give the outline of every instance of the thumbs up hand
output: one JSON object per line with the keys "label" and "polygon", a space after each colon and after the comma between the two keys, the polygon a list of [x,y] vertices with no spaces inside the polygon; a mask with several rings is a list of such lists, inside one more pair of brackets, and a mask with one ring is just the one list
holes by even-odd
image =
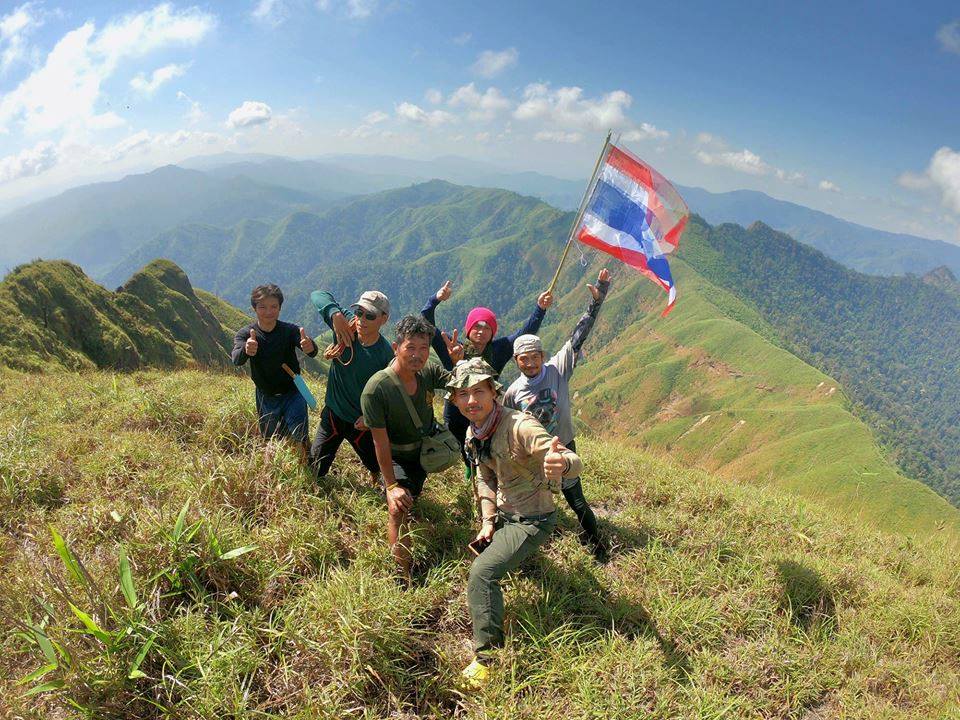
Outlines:
{"label": "thumbs up hand", "polygon": [[452,283],[450,280],[446,280],[436,294],[436,299],[440,302],[445,301],[449,299],[452,293]]}
{"label": "thumbs up hand", "polygon": [[565,472],[569,469],[569,465],[562,453],[567,450],[562,444],[558,437],[554,437],[549,450],[544,457],[543,466],[544,477],[549,481],[559,481]]}
{"label": "thumbs up hand", "polygon": [[300,329],[300,348],[305,354],[309,354],[315,351],[315,345],[312,339],[308,337],[303,326]]}
{"label": "thumbs up hand", "polygon": [[255,331],[252,327],[250,330],[249,337],[245,343],[244,350],[246,355],[252,357],[257,354],[259,347]]}

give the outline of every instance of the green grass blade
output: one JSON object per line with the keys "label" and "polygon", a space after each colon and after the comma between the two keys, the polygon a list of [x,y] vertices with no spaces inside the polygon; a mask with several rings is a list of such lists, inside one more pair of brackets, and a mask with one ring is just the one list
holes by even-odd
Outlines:
{"label": "green grass blade", "polygon": [[190,500],[188,499],[178,515],[173,532],[173,538],[175,541],[179,541],[183,533],[185,525],[187,513],[190,505]]}
{"label": "green grass blade", "polygon": [[72,603],[68,603],[71,609],[78,619],[80,619],[89,632],[106,645],[110,645],[112,637],[106,632],[86,613],[78,608]]}
{"label": "green grass blade", "polygon": [[119,553],[119,560],[120,582],[122,591],[126,599],[128,606],[134,610],[137,606],[137,597],[133,582],[129,560],[125,550],[122,546]]}
{"label": "green grass blade", "polygon": [[238,547],[224,553],[219,556],[219,560],[231,560],[254,550],[258,548],[255,544],[246,546]]}
{"label": "green grass blade", "polygon": [[55,548],[68,571],[78,583],[84,584],[84,579],[78,563],[63,538],[51,525],[50,530]]}
{"label": "green grass blade", "polygon": [[64,681],[60,680],[53,680],[34,687],[23,694],[23,697],[29,697],[38,694],[52,691],[64,688]]}
{"label": "green grass blade", "polygon": [[16,683],[19,685],[27,684],[37,680],[53,670],[57,669],[58,665],[55,663],[48,664],[41,667],[21,679]]}
{"label": "green grass blade", "polygon": [[156,634],[147,641],[132,663],[128,675],[128,679],[136,679],[146,677],[145,673],[139,670],[139,667],[145,658],[149,650],[153,644],[156,638]]}
{"label": "green grass blade", "polygon": [[31,628],[36,641],[48,662],[55,665],[57,664],[57,655],[51,642],[47,637],[45,633],[35,628]]}

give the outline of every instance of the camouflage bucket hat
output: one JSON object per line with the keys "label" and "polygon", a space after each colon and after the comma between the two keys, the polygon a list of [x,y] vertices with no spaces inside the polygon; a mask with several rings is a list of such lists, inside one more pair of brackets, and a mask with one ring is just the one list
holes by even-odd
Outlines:
{"label": "camouflage bucket hat", "polygon": [[448,390],[465,389],[474,386],[486,380],[490,380],[495,390],[499,394],[503,387],[497,380],[497,374],[489,364],[480,357],[475,357],[468,360],[462,361],[456,365],[446,386]]}

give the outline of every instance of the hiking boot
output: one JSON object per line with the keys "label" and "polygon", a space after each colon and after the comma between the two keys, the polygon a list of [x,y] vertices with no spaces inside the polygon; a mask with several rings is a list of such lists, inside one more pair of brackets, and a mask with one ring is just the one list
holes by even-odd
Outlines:
{"label": "hiking boot", "polygon": [[483,689],[489,683],[489,667],[481,662],[480,660],[475,658],[461,673],[462,684],[469,690],[478,691]]}

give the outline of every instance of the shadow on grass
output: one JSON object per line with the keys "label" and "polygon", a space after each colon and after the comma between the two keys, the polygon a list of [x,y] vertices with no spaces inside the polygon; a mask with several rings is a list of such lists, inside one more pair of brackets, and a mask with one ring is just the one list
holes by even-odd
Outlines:
{"label": "shadow on grass", "polygon": [[829,635],[836,630],[837,621],[835,601],[831,589],[818,572],[792,560],[781,560],[776,563],[778,576],[782,584],[781,608],[790,614],[791,623],[807,632],[820,630]]}
{"label": "shadow on grass", "polygon": [[598,581],[591,567],[584,564],[593,562],[583,557],[583,563],[573,562],[570,567],[562,566],[546,556],[539,555],[526,567],[528,574],[539,577],[543,588],[542,595],[508,609],[532,635],[545,637],[562,627],[571,627],[586,631],[588,635],[598,638],[612,634],[631,640],[641,638],[656,641],[664,657],[664,665],[674,676],[677,682],[686,685],[691,681],[691,665],[688,656],[674,642],[659,631],[653,618],[642,604],[628,597],[612,592]]}

